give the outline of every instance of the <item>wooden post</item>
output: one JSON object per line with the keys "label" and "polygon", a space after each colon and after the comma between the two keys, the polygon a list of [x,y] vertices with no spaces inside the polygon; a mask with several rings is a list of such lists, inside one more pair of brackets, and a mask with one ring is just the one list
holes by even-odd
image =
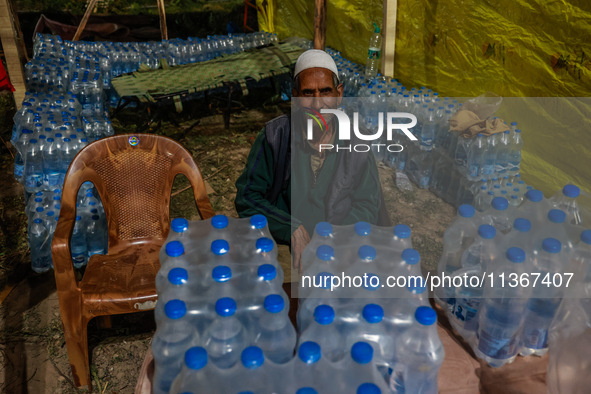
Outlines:
{"label": "wooden post", "polygon": [[326,24],[326,0],[315,0],[315,7],[314,30],[314,36],[313,41],[314,49],[319,49],[324,50],[325,46]]}
{"label": "wooden post", "polygon": [[17,110],[21,105],[26,91],[24,70],[23,66],[28,60],[23,38],[18,19],[10,0],[0,0],[0,37],[6,61],[6,71],[15,90],[13,94]]}
{"label": "wooden post", "polygon": [[167,40],[168,38],[165,9],[164,0],[157,0],[158,7],[160,20],[161,40]]}
{"label": "wooden post", "polygon": [[397,8],[397,0],[384,0],[383,11],[382,37],[383,37],[382,61],[381,70],[382,74],[391,77],[395,77],[394,63],[395,59],[395,46],[396,30]]}
{"label": "wooden post", "polygon": [[87,7],[84,15],[72,40],[72,41],[76,41],[80,39],[88,21],[88,20],[92,13],[95,7],[98,0],[90,0]]}

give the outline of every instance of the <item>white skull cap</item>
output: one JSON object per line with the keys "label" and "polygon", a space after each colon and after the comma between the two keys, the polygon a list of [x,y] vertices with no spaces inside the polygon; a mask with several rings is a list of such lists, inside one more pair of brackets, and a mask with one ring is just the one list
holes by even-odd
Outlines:
{"label": "white skull cap", "polygon": [[338,79],[338,69],[333,59],[329,54],[322,50],[310,49],[301,54],[298,59],[295,66],[294,77],[304,70],[312,68],[324,68],[330,70]]}

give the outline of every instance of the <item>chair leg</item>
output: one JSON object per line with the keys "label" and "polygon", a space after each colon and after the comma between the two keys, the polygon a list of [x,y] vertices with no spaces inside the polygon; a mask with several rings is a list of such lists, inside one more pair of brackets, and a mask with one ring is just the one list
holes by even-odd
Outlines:
{"label": "chair leg", "polygon": [[74,382],[77,387],[87,386],[90,393],[92,388],[90,372],[87,330],[88,320],[82,316],[73,316],[69,319],[64,319],[64,315],[62,312],[62,319],[67,349]]}

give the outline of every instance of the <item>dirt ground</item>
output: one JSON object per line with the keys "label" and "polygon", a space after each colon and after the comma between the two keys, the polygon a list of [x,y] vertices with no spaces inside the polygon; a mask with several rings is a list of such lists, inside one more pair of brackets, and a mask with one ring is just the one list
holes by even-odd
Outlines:
{"label": "dirt ground", "polygon": [[[12,180],[13,157],[7,145],[3,142],[0,166],[0,312],[0,393],[84,393],[73,386],[61,323],[53,273],[37,275],[31,271],[26,238],[26,222],[22,187]],[[288,110],[286,104],[241,109],[232,114],[230,130],[224,128],[222,115],[218,113],[201,118],[200,123],[189,131],[184,130],[195,122],[190,117],[180,120],[180,127],[166,121],[151,131],[172,137],[181,142],[192,154],[210,186],[209,197],[216,212],[237,217],[233,204],[235,193],[234,183],[242,170],[254,138],[265,122]],[[140,367],[155,330],[152,311],[113,317],[112,329],[99,329],[93,320],[89,325],[89,340],[94,391],[101,393],[130,393],[134,391]],[[394,224],[403,223],[411,225],[413,246],[421,253],[423,270],[435,270],[442,248],[442,234],[454,217],[454,209],[426,190],[415,188],[413,192],[400,192],[394,184],[393,171],[381,165],[379,171],[390,216]],[[175,181],[171,203],[171,217],[199,218],[185,178]],[[0,96],[3,115],[0,126],[0,135],[5,142],[9,139],[12,126],[10,100],[5,96]],[[135,132],[135,111],[130,110],[115,118],[114,123],[116,133]],[[289,258],[287,248],[281,248],[282,261],[288,265]]]}

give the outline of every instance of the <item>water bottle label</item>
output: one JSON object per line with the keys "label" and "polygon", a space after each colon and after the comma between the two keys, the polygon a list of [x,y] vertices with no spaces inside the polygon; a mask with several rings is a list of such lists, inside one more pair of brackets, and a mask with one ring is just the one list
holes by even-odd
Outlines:
{"label": "water bottle label", "polygon": [[11,140],[10,138],[10,140],[13,145],[17,142],[18,138],[18,130],[16,126],[17,125],[15,125],[12,130]]}
{"label": "water bottle label", "polygon": [[50,173],[52,174],[47,174],[45,177],[45,184],[46,184],[51,187],[56,186],[60,186],[60,183],[61,177],[60,173]]}
{"label": "water bottle label", "polygon": [[527,323],[523,329],[522,338],[522,343],[523,347],[531,349],[544,349],[548,347],[547,341],[548,339],[548,331],[547,329],[529,325]]}
{"label": "water bottle label", "polygon": [[376,60],[380,59],[381,53],[381,51],[374,48],[370,48],[368,52],[368,59]]}
{"label": "water bottle label", "polygon": [[475,331],[477,327],[478,322],[475,318],[477,314],[480,301],[479,299],[471,299],[464,298],[457,300],[455,307],[454,315],[457,319],[463,322],[463,326],[465,330],[470,331]]}
{"label": "water bottle label", "polygon": [[42,176],[38,174],[32,174],[27,176],[25,180],[25,187],[31,188],[35,188],[38,187],[42,185]]}
{"label": "water bottle label", "polygon": [[24,169],[24,165],[22,164],[16,164],[15,162],[14,173],[14,177],[20,179],[23,175]]}
{"label": "water bottle label", "polygon": [[504,337],[494,336],[482,329],[479,333],[478,349],[484,354],[490,357],[500,360],[509,358],[517,353],[517,336],[509,337]]}

